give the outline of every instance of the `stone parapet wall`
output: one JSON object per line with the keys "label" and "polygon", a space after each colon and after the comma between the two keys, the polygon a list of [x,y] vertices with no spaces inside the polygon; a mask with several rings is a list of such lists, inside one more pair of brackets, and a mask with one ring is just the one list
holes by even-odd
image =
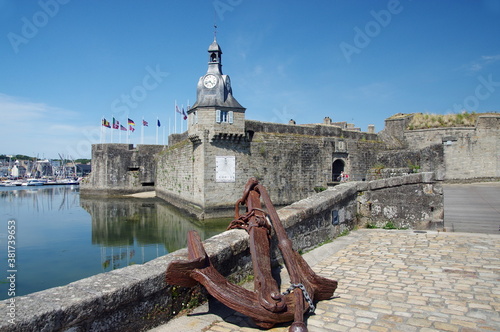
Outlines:
{"label": "stone parapet wall", "polygon": [[378,134],[379,138],[383,140],[387,145],[388,147],[393,149],[406,148],[407,144],[404,138],[404,134],[407,126],[412,119],[413,115],[409,114],[403,114],[401,113],[385,120],[385,126],[383,130]]}
{"label": "stone parapet wall", "polygon": [[287,235],[292,239],[294,248],[298,251],[305,250],[309,250],[321,243],[333,239],[346,231],[351,230],[356,227],[358,223],[357,216],[357,206],[356,202],[357,198],[359,182],[353,182],[349,183],[344,183],[294,203],[283,208],[278,211],[281,220],[287,231]]}
{"label": "stone parapet wall", "polygon": [[412,169],[408,167],[402,167],[400,168],[390,168],[376,169],[372,169],[368,172],[367,177],[367,181],[372,181],[376,180],[389,178],[394,177],[406,176],[406,175],[414,173],[413,169]]}
{"label": "stone parapet wall", "polygon": [[360,219],[363,223],[375,226],[380,227],[390,224],[398,228],[423,229],[433,229],[443,227],[444,207],[444,202],[442,184],[440,181],[436,181],[434,173],[430,172],[422,172],[424,173],[412,174],[406,176],[387,178],[359,184],[358,207],[357,212]]}
{"label": "stone parapet wall", "polygon": [[170,134],[168,137],[168,145],[171,146],[176,144],[188,138],[188,132],[186,131],[182,133],[178,133]]}
{"label": "stone parapet wall", "polygon": [[[166,267],[174,260],[187,259],[187,249],[182,249],[140,265],[134,265],[77,281],[68,285],[14,298],[14,317],[11,324],[7,315],[0,317],[0,330],[5,332],[44,331],[143,331],[167,321],[183,309],[203,298],[199,288],[192,290],[166,285],[164,277]],[[440,183],[434,181],[433,173],[423,173],[368,182],[352,182],[339,185],[280,209],[278,213],[296,250],[308,250],[353,228],[361,221],[375,223],[390,220],[397,224],[420,227],[431,222],[442,214],[442,194]],[[251,273],[251,260],[249,254],[247,233],[242,230],[231,230],[204,241],[205,248],[217,270],[235,282]],[[11,300],[0,301],[0,311],[8,313]],[[404,205],[413,207],[405,211],[400,208]],[[274,249],[272,256],[279,260],[279,256]]]}
{"label": "stone parapet wall", "polygon": [[349,139],[370,140],[378,140],[377,134],[362,132],[358,130],[350,130],[334,125],[317,124],[313,125],[294,125],[274,123],[249,120],[245,120],[245,130],[253,132],[266,132],[288,134],[293,134],[323,137],[341,137]]}

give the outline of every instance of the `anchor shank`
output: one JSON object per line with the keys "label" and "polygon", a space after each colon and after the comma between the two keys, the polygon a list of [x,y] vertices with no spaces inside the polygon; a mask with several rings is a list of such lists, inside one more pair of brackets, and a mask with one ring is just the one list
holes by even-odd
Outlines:
{"label": "anchor shank", "polygon": [[333,294],[337,287],[337,281],[331,280],[317,275],[298,252],[293,249],[292,242],[288,237],[285,229],[279,217],[277,212],[272,203],[268,193],[264,186],[259,184],[256,188],[260,193],[273,224],[278,240],[278,246],[283,256],[288,273],[289,273],[291,282],[295,284],[302,283],[311,296],[317,300],[322,300],[329,299]]}
{"label": "anchor shank", "polygon": [[295,256],[291,240],[289,239],[277,213],[264,186],[258,184],[257,188],[261,194],[263,200],[267,210],[273,223],[273,226],[277,236],[278,240],[278,246],[283,256],[292,283],[299,283],[301,278],[300,272],[296,267],[295,260]]}
{"label": "anchor shank", "polygon": [[265,308],[273,312],[279,312],[285,310],[285,303],[283,298],[280,294],[279,288],[276,281],[272,275],[270,256],[270,247],[267,227],[261,224],[265,222],[267,226],[267,221],[265,215],[261,210],[260,196],[257,192],[252,190],[248,195],[247,206],[249,211],[255,211],[249,221],[249,243],[254,273],[254,289],[259,296],[259,302]]}

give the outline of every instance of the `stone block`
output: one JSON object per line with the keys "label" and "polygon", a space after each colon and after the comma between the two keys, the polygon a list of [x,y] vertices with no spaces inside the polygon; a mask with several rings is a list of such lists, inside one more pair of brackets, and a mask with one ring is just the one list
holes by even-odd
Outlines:
{"label": "stone block", "polygon": [[386,179],[379,179],[381,180],[377,180],[371,181],[369,182],[369,186],[370,190],[376,190],[381,188],[385,188],[386,186]]}
{"label": "stone block", "polygon": [[421,174],[421,181],[424,183],[431,183],[435,181],[434,178],[434,173],[432,172],[424,172],[422,173]]}

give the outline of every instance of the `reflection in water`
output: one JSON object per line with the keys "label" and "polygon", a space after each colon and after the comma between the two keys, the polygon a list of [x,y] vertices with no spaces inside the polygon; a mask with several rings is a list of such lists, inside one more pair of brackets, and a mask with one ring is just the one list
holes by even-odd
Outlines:
{"label": "reflection in water", "polygon": [[229,223],[227,219],[221,220],[213,220],[208,224],[204,224],[182,213],[175,208],[156,198],[114,198],[102,199],[82,197],[80,201],[82,207],[92,216],[92,244],[101,246],[101,263],[103,272],[133,264],[145,262],[168,253],[187,246],[186,234],[190,230],[196,230],[204,240],[225,230]]}
{"label": "reflection in water", "polygon": [[69,185],[67,186],[59,186],[31,187],[13,187],[1,188],[0,195],[0,201],[16,206],[22,206],[35,212],[57,210],[59,211],[66,210],[79,205],[79,195],[72,195],[72,193],[79,193],[79,186],[75,185]]}
{"label": "reflection in water", "polygon": [[[190,218],[159,199],[117,198],[80,198],[78,186],[44,186],[35,188],[19,187],[0,187],[0,247],[7,248],[7,222],[14,219],[16,223],[16,254],[18,269],[16,291],[17,296],[61,285],[103,272],[133,264],[140,264],[186,246],[186,234],[188,230],[196,229],[204,239],[224,231],[230,220],[211,221],[205,224]],[[0,300],[7,298],[7,290],[6,275],[1,275],[0,280]],[[7,250],[0,250],[0,260],[7,263]]]}
{"label": "reflection in water", "polygon": [[80,198],[81,206],[92,216],[92,243],[107,247],[118,246],[131,246],[135,244],[141,246],[160,244],[169,252],[185,247],[187,243],[186,234],[188,230],[196,230],[203,239],[210,237],[223,231],[229,223],[227,219],[221,220],[211,220],[209,224],[204,224],[186,215],[157,198],[142,199],[132,198],[120,198],[98,199]]}

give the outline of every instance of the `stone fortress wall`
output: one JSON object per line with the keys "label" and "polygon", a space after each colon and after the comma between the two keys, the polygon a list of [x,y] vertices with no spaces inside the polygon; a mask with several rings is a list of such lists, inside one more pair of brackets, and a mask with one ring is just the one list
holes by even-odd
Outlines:
{"label": "stone fortress wall", "polygon": [[[357,174],[360,180],[370,166],[370,160],[365,158],[367,154],[353,153],[349,155],[348,150],[357,151],[365,148],[370,151],[379,150],[383,144],[376,140],[377,135],[355,131],[344,130],[336,126],[318,125],[308,126],[286,125],[246,120],[245,124],[246,136],[239,138],[211,138],[208,132],[194,142],[187,138],[170,146],[158,155],[157,174],[155,186],[158,196],[202,218],[222,215],[227,216],[227,211],[232,208],[241,191],[249,177],[256,177],[265,184],[276,205],[287,205],[313,194],[316,188],[326,188],[332,180],[332,165],[335,160],[339,159]],[[216,178],[217,171],[216,158],[226,156],[235,158],[235,178],[233,182],[218,182]],[[363,145],[359,148],[357,141],[363,141]]]}
{"label": "stone fortress wall", "polygon": [[157,163],[154,156],[166,147],[159,145],[138,145],[134,148],[133,144],[123,144],[113,143],[111,144],[96,144],[92,145],[92,172],[82,185],[82,194],[103,195],[119,195],[154,190]]}
{"label": "stone fortress wall", "polygon": [[[480,115],[475,127],[406,130],[411,114],[393,119],[387,119],[385,128],[377,134],[363,132],[333,124],[298,125],[294,124],[279,124],[245,120],[245,135],[234,136],[212,135],[208,129],[201,134],[191,138],[187,133],[171,135],[171,144],[167,146],[153,145],[138,145],[135,149],[129,144],[98,144],[93,146],[93,171],[88,182],[82,186],[82,193],[102,193],[109,194],[156,190],[158,196],[202,219],[220,216],[227,216],[249,177],[257,177],[267,188],[276,205],[287,205],[311,195],[334,182],[336,163],[350,176],[349,180],[362,181],[402,175],[414,172],[434,172],[437,180],[454,181],[470,181],[500,179],[500,115]],[[217,181],[217,157],[233,157],[235,165],[233,181]]]}
{"label": "stone fortress wall", "polygon": [[417,148],[425,144],[438,144],[442,146],[444,157],[444,167],[446,171],[444,180],[489,179],[500,178],[500,115],[484,115],[478,117],[476,127],[452,128],[418,130],[406,131],[404,134],[407,141]]}
{"label": "stone fortress wall", "polygon": [[430,170],[435,171],[438,179],[449,181],[472,181],[496,179],[500,178],[500,114],[489,114],[479,115],[475,127],[450,127],[410,130],[406,129],[413,115],[409,114],[395,119],[387,119],[384,130],[378,134],[387,144],[389,153],[393,151],[396,155],[408,149],[422,152],[428,149],[421,161],[422,166],[429,162]]}

